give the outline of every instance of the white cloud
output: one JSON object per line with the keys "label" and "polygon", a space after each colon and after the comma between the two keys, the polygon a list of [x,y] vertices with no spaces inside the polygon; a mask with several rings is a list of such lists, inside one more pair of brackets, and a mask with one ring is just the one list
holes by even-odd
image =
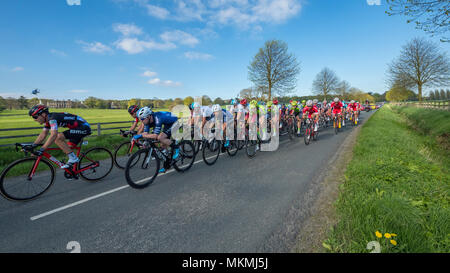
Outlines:
{"label": "white cloud", "polygon": [[178,87],[182,85],[180,82],[174,82],[170,80],[162,81],[158,78],[155,78],[148,81],[149,84],[162,86],[169,87]]}
{"label": "white cloud", "polygon": [[83,46],[83,50],[87,52],[101,54],[112,51],[113,50],[109,47],[99,42],[88,43],[83,41],[76,41]]}
{"label": "white cloud", "polygon": [[133,24],[115,24],[113,25],[113,29],[115,32],[119,32],[123,34],[121,35],[127,36],[140,35],[143,33],[142,29]]}
{"label": "white cloud", "polygon": [[151,72],[153,71],[146,70],[145,72],[141,74],[141,76],[146,77],[153,77],[157,75],[157,73],[155,72]]}
{"label": "white cloud", "polygon": [[167,19],[170,14],[170,13],[167,9],[152,5],[148,4],[146,6],[148,14],[154,17],[161,19]]}
{"label": "white cloud", "polygon": [[24,68],[22,67],[15,67],[10,71],[15,72],[19,72],[24,70]]}
{"label": "white cloud", "polygon": [[192,60],[210,60],[214,58],[212,55],[204,53],[196,52],[185,52],[184,54],[185,58]]}
{"label": "white cloud", "polygon": [[176,42],[181,44],[190,46],[192,47],[199,43],[199,40],[190,34],[179,30],[174,30],[176,31],[172,31],[164,32],[164,33],[160,35],[161,39],[167,43]]}
{"label": "white cloud", "polygon": [[71,6],[76,5],[81,5],[81,0],[66,0],[67,4]]}
{"label": "white cloud", "polygon": [[167,50],[171,49],[176,48],[176,45],[172,43],[163,43],[165,44],[155,42],[150,40],[148,41],[140,40],[136,38],[124,38],[119,40],[115,42],[116,47],[127,52],[129,54],[137,54],[142,52],[146,50]]}
{"label": "white cloud", "polygon": [[381,5],[381,0],[367,0],[367,4],[370,5]]}

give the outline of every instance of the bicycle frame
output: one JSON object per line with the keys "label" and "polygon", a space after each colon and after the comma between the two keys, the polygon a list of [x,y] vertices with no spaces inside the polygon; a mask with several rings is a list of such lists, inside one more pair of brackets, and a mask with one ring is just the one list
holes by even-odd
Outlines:
{"label": "bicycle frame", "polygon": [[[62,150],[59,148],[49,148],[40,156],[38,156],[36,161],[29,175],[30,179],[34,175],[37,168],[39,164],[43,157],[47,158],[49,161],[58,166],[61,168],[61,167],[65,165],[57,159],[46,151],[51,151]],[[82,169],[78,170],[77,169],[79,163],[74,164],[72,168],[73,169],[64,169],[65,171],[71,175],[76,175],[89,169],[100,166],[99,165],[99,163],[94,161],[95,163],[91,164],[87,166]],[[75,146],[77,147],[69,147],[73,150],[77,150],[77,154],[76,152],[77,157],[79,157],[81,153],[81,147]]]}

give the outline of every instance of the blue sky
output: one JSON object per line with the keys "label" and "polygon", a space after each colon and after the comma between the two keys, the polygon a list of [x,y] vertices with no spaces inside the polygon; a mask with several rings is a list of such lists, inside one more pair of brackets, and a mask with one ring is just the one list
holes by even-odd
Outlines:
{"label": "blue sky", "polygon": [[0,97],[25,95],[30,98],[32,89],[40,88],[42,97],[58,99],[83,99],[89,96],[113,99],[148,98],[169,98],[205,95],[215,97],[230,98],[236,96],[240,90],[251,86],[247,67],[258,50],[269,39],[284,40],[301,64],[301,72],[298,77],[297,88],[293,94],[300,95],[311,95],[312,82],[321,69],[328,67],[335,71],[339,78],[364,91],[383,93],[387,88],[385,81],[387,64],[399,55],[402,46],[415,37],[425,37],[437,43],[448,54],[450,43],[439,43],[439,37],[431,37],[406,22],[406,18],[401,16],[389,17],[384,12],[387,7],[384,0],[175,0],[50,0],[44,1],[17,0],[4,2],[0,11]]}

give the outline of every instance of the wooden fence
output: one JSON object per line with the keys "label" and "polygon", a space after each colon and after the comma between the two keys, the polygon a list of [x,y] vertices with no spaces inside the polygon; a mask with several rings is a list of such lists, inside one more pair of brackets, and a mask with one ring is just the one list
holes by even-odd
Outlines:
{"label": "wooden fence", "polygon": [[394,105],[403,106],[411,106],[425,108],[437,109],[450,111],[450,101],[448,100],[442,100],[440,101],[428,101],[416,102],[418,101],[410,102],[395,102],[391,103]]}
{"label": "wooden fence", "polygon": [[[93,136],[110,135],[118,135],[118,130],[121,129],[129,129],[132,123],[131,121],[122,121],[120,122],[113,122],[101,123],[91,124],[91,127],[92,133],[89,137]],[[27,127],[25,128],[16,128],[4,129],[0,129],[0,140],[8,139],[9,140],[10,138],[12,143],[4,144],[0,145],[0,147],[10,146],[14,145],[14,143],[13,139],[30,137],[35,137],[39,135],[40,134],[24,134],[9,136],[1,136],[1,132],[18,131],[34,130],[38,129],[42,129],[44,127]],[[123,126],[117,127],[110,127],[104,128],[102,129],[102,125],[109,125],[112,124],[124,124]],[[116,130],[116,132],[112,133],[102,133],[102,131]],[[95,131],[97,132],[95,135]]]}

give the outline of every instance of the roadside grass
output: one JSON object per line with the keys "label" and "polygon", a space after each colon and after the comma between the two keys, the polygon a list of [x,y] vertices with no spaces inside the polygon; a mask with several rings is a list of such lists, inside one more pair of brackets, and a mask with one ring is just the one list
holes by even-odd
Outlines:
{"label": "roadside grass", "polygon": [[[435,123],[436,114],[416,113],[418,124],[431,124],[427,135],[411,129],[404,117],[394,112],[390,106],[385,106],[375,113],[363,126],[353,151],[353,157],[345,173],[345,182],[341,185],[340,194],[336,204],[338,223],[330,232],[328,238],[322,245],[331,252],[360,253],[368,253],[367,244],[371,241],[379,241],[382,253],[408,252],[419,253],[428,252],[450,252],[450,215],[449,200],[450,182],[448,154],[437,145],[434,137],[430,138],[429,132],[442,133],[449,133],[448,127],[442,128],[442,121]],[[386,238],[384,233],[394,234],[394,237]],[[376,237],[376,230],[382,234],[382,238]],[[424,148],[428,153],[429,157],[423,155]],[[406,108],[404,112],[416,112]],[[389,240],[396,240],[392,244]]]}

